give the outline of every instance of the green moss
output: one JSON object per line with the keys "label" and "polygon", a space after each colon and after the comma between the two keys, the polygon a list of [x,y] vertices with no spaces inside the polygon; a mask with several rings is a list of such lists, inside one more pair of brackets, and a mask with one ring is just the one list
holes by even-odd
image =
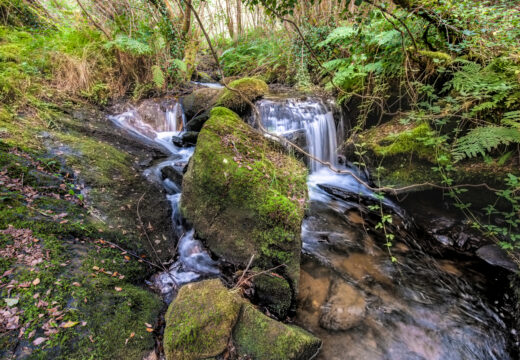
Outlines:
{"label": "green moss", "polygon": [[92,138],[78,134],[57,134],[58,138],[73,149],[72,153],[67,158],[69,164],[73,167],[78,170],[82,177],[86,179],[90,185],[99,187],[110,186],[116,181],[133,176],[130,157],[110,144],[96,140]]}
{"label": "green moss", "polygon": [[287,281],[280,277],[269,274],[262,274],[254,277],[253,282],[255,290],[255,298],[261,305],[265,305],[270,312],[281,319],[285,318],[291,305],[292,298],[291,293],[291,289]]}
{"label": "green moss", "polygon": [[255,254],[255,264],[265,269],[281,264],[288,265],[283,272],[296,284],[299,276],[300,238],[301,224],[307,192],[306,179],[307,171],[304,165],[293,157],[285,154],[284,150],[274,145],[257,133],[229,109],[218,107],[212,110],[211,117],[206,123],[199,136],[196,150],[183,181],[182,208],[185,215],[193,223],[199,234],[205,240],[212,251],[229,261],[244,265]]}
{"label": "green moss", "polygon": [[[87,211],[70,191],[76,189],[61,175],[65,172],[56,166],[57,162],[51,159],[44,160],[41,156],[16,150],[0,142],[0,165],[7,170],[6,174],[11,180],[0,184],[0,231],[12,226],[36,239],[19,250],[30,253],[41,248],[41,262],[30,266],[15,256],[3,258],[0,262],[0,273],[9,270],[14,270],[12,274],[0,280],[0,298],[18,298],[17,307],[24,310],[20,315],[20,324],[26,327],[23,341],[29,341],[28,334],[34,330],[37,336],[44,336],[42,328],[48,322],[58,332],[49,336],[43,347],[35,347],[30,358],[77,359],[115,359],[141,358],[155,347],[154,335],[146,330],[145,323],[153,324],[162,306],[160,299],[150,292],[131,283],[142,279],[148,270],[141,263],[125,259],[121,252],[100,243],[94,244],[94,239],[108,239],[113,242],[121,242],[122,234],[114,231],[99,234],[96,225],[89,219]],[[4,336],[0,357],[7,356],[18,344],[18,331]],[[10,234],[0,234],[0,246],[13,245],[16,239]],[[7,290],[4,285],[10,281],[32,284],[28,287],[17,287]],[[54,307],[64,312],[60,320],[50,317],[48,309]],[[24,178],[24,190],[9,185]],[[59,328],[60,324],[69,321],[75,324],[72,328]],[[107,271],[101,272],[92,270],[94,265]],[[44,301],[47,305],[38,305],[39,300]],[[116,270],[118,276],[112,276]],[[37,278],[39,283],[32,283]],[[133,331],[135,336],[129,337]]]}
{"label": "green moss", "polygon": [[215,279],[183,286],[174,302],[170,306],[166,315],[166,326],[164,336],[164,347],[167,360],[181,360],[204,359],[222,354],[226,348],[241,307],[241,300],[239,296],[229,291],[224,287],[219,279]]}
{"label": "green moss", "polygon": [[[231,82],[228,86],[241,92],[248,100],[253,101],[267,94],[268,90],[268,85],[262,80],[255,78],[246,77],[246,78],[239,79]],[[239,113],[242,113],[247,110],[249,106],[240,95],[235,92],[228,89],[225,89],[218,99],[216,104],[233,110]]]}
{"label": "green moss", "polygon": [[320,347],[321,341],[313,335],[298,327],[284,324],[269,318],[249,305],[244,305],[236,327],[233,332],[233,338],[240,356],[248,356],[256,360],[299,360],[310,359],[316,354]]}
{"label": "green moss", "polygon": [[428,57],[428,58],[440,61],[445,63],[446,64],[451,64],[453,61],[452,57],[448,54],[443,52],[437,51],[436,51],[419,50],[418,53],[422,56]]}
{"label": "green moss", "polygon": [[[374,142],[370,141],[370,137],[368,137],[369,141],[369,145],[373,150],[377,156],[416,155],[422,159],[434,161],[434,151],[432,147],[426,146],[424,140],[428,138],[432,130],[427,123],[422,123],[416,126],[415,126],[410,129],[406,129],[399,132],[387,134],[385,137]],[[374,131],[378,131],[377,127]]]}

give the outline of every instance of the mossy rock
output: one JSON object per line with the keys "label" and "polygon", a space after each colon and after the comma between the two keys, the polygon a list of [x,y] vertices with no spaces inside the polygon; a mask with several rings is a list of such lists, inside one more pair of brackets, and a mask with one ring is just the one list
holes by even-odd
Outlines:
{"label": "mossy rock", "polygon": [[237,114],[226,108],[218,107],[212,110],[211,117],[200,132],[196,149],[184,178],[181,206],[184,215],[194,226],[198,234],[215,254],[227,261],[239,266],[245,266],[255,254],[254,265],[262,269],[267,269],[284,264],[280,269],[280,273],[289,278],[293,289],[297,289],[301,247],[300,235],[307,193],[306,177],[307,171],[303,163],[285,153],[283,149],[270,142],[241,120]]}
{"label": "mossy rock", "polygon": [[168,310],[166,316],[166,326],[164,336],[164,347],[167,360],[185,360],[206,359],[223,353],[226,348],[234,326],[238,317],[242,301],[239,296],[232,293],[224,287],[219,279],[215,279],[187,285],[181,288],[177,297]]}
{"label": "mossy rock", "polygon": [[[267,94],[268,90],[268,85],[261,79],[247,77],[230,82],[228,86],[241,92],[248,100],[253,101]],[[228,89],[225,89],[217,101],[217,106],[222,106],[235,111],[240,114],[244,114],[249,108],[249,104],[237,93]]]}
{"label": "mossy rock", "polygon": [[233,338],[238,352],[240,356],[247,356],[255,360],[305,360],[313,358],[319,350],[321,345],[321,340],[317,338],[310,333],[296,326],[283,324],[272,319],[263,314],[251,306],[245,304],[242,309],[241,315],[233,332]]}
{"label": "mossy rock", "polygon": [[185,114],[189,122],[193,117],[203,114],[206,111],[210,110],[215,104],[217,100],[223,91],[220,89],[206,88],[202,88],[194,91],[190,94],[183,97],[182,99],[182,103]]}
{"label": "mossy rock", "polygon": [[253,281],[255,292],[255,300],[260,304],[265,306],[269,311],[280,319],[284,319],[287,315],[289,309],[291,305],[292,297],[291,289],[289,283],[283,278],[274,274],[262,274],[254,277]]}

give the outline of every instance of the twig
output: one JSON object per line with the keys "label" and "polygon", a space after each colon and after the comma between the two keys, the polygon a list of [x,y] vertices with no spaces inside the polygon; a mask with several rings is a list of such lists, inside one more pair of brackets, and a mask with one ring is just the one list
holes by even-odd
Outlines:
{"label": "twig", "polygon": [[245,275],[249,269],[252,263],[255,256],[254,254],[253,254],[250,259],[248,264],[242,274],[240,278],[234,287],[234,288],[238,288],[240,286]]}

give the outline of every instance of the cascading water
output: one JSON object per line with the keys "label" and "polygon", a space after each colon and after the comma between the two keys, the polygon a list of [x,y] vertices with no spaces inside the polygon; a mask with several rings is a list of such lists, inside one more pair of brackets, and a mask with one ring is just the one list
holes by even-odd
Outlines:
{"label": "cascading water", "polygon": [[[153,180],[161,181],[167,193],[167,199],[171,202],[173,228],[179,240],[177,245],[178,251],[178,259],[170,266],[168,270],[154,275],[152,279],[153,286],[160,290],[167,302],[171,301],[175,292],[180,285],[194,281],[203,276],[213,276],[219,274],[218,263],[212,259],[199,240],[195,239],[193,229],[186,229],[179,209],[181,193],[180,183],[176,183],[171,179],[162,175],[164,169],[169,168],[182,176],[183,169],[187,164],[194,151],[194,147],[178,147],[173,144],[172,137],[181,135],[186,121],[180,102],[170,100],[162,103],[153,102],[144,104],[137,108],[133,107],[118,115],[109,117],[115,124],[137,137],[141,141],[158,145],[168,155],[167,159],[146,170],[143,175]],[[143,114],[141,108],[147,109],[147,114]]]}
{"label": "cascading water", "polygon": [[[382,201],[386,209],[398,215],[391,226],[396,232],[391,256],[383,244],[387,242],[372,229],[377,221],[370,223],[370,210],[359,202],[359,197],[377,199],[371,191],[347,174],[339,174],[314,161],[310,161],[309,189],[310,201],[308,214],[302,227],[304,260],[302,264],[299,301],[296,320],[298,324],[312,331],[324,341],[318,359],[336,360],[345,359],[417,360],[510,359],[507,349],[507,331],[498,310],[483,300],[483,287],[482,278],[448,260],[436,260],[422,251],[412,233],[402,229],[408,218],[402,209],[389,200]],[[357,170],[338,164],[336,151],[338,138],[332,112],[322,101],[310,99],[265,99],[257,103],[263,125],[270,131],[286,137],[302,146],[312,155],[341,169]]]}

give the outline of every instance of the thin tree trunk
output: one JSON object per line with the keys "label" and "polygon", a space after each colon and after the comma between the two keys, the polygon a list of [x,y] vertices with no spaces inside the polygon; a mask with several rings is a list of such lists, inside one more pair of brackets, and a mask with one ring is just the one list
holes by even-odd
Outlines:
{"label": "thin tree trunk", "polygon": [[236,0],[236,13],[237,33],[237,38],[240,38],[242,35],[242,4],[241,0]]}
{"label": "thin tree trunk", "polygon": [[182,31],[183,37],[186,39],[190,30],[191,26],[191,10],[192,0],[185,0],[187,4],[184,13],[184,17]]}
{"label": "thin tree trunk", "polygon": [[234,31],[233,17],[232,14],[230,0],[225,0],[226,6],[226,21],[229,33],[231,38],[234,39],[235,36]]}

